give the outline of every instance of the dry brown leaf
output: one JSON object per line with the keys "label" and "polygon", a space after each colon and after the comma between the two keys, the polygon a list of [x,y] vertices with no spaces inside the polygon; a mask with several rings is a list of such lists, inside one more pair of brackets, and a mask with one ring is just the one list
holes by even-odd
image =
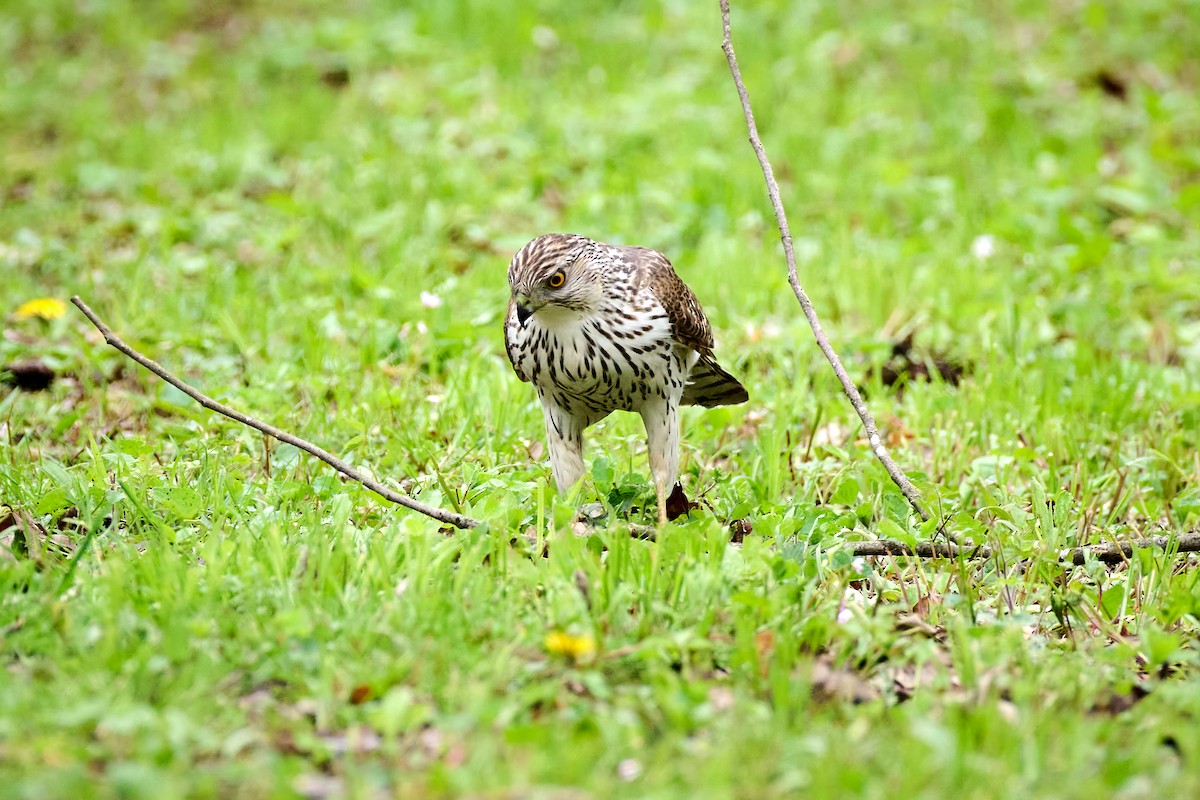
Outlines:
{"label": "dry brown leaf", "polygon": [[881,695],[877,689],[865,680],[857,672],[833,665],[830,657],[823,657],[813,662],[811,674],[812,693],[815,699],[822,702],[849,702],[857,704],[869,702],[879,699]]}
{"label": "dry brown leaf", "polygon": [[681,483],[677,482],[666,501],[666,512],[668,520],[674,520],[689,513],[692,510],[699,507],[699,504],[688,499],[682,487]]}
{"label": "dry brown leaf", "polygon": [[1113,693],[1099,701],[1091,707],[1090,714],[1106,714],[1110,716],[1115,716],[1129,710],[1150,694],[1150,690],[1140,683],[1135,683],[1127,693]]}
{"label": "dry brown leaf", "polygon": [[941,626],[936,626],[929,623],[921,616],[915,613],[900,616],[896,619],[895,626],[896,630],[901,633],[918,634],[943,643],[946,638],[946,630]]}
{"label": "dry brown leaf", "polygon": [[[49,556],[62,557],[74,551],[74,545],[70,538],[60,532],[50,532],[30,513],[21,509],[16,509],[0,506],[0,547],[10,558],[29,558],[40,569],[45,566],[46,560]],[[66,519],[78,513],[69,508],[60,519]]]}
{"label": "dry brown leaf", "polygon": [[541,460],[545,454],[545,448],[543,443],[539,440],[530,440],[522,438],[519,441],[524,448],[529,459],[536,462]]}
{"label": "dry brown leaf", "polygon": [[904,445],[907,441],[915,438],[916,434],[911,431],[899,417],[893,415],[889,415],[886,423],[885,440],[888,446],[894,448],[898,448]]}
{"label": "dry brown leaf", "polygon": [[770,630],[761,630],[755,634],[755,645],[759,655],[760,659],[766,659],[773,652],[774,646],[774,633]]}

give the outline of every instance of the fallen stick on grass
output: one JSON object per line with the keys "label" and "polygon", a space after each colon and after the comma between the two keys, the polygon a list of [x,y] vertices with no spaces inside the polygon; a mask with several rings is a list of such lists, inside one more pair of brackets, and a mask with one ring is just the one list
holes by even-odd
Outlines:
{"label": "fallen stick on grass", "polygon": [[[1184,534],[1177,537],[1159,536],[1113,543],[1090,545],[1062,550],[1059,554],[1059,561],[1070,562],[1076,566],[1085,565],[1088,556],[1107,564],[1121,563],[1130,559],[1135,550],[1146,549],[1173,550],[1180,553],[1191,552],[1200,552],[1200,534]],[[877,540],[854,543],[850,548],[854,556],[902,556],[924,558],[964,558],[972,560],[987,560],[993,552],[987,545],[974,548],[962,545],[922,542],[914,548],[896,540]]]}
{"label": "fallen stick on grass", "polygon": [[1090,545],[1063,551],[1060,555],[1061,562],[1069,560],[1076,566],[1083,565],[1088,554],[1105,563],[1120,563],[1126,561],[1132,556],[1135,549],[1147,549],[1152,548],[1166,550],[1173,548],[1177,552],[1200,552],[1200,534],[1184,534],[1177,537],[1159,536],[1108,544]]}
{"label": "fallen stick on grass", "polygon": [[863,423],[872,450],[915,511],[926,521],[932,516],[925,507],[918,492],[903,471],[890,456],[880,436],[874,419],[854,382],[849,376],[824,332],[814,307],[799,281],[798,272],[790,229],[773,170],[758,132],[748,93],[739,69],[732,41],[729,0],[719,0],[723,26],[723,40],[722,45],[739,98],[749,135],[749,141],[759,161],[780,233],[788,268],[789,283],[808,321],[821,350],[831,365],[852,405]]}
{"label": "fallen stick on grass", "polygon": [[78,307],[104,337],[107,343],[157,376],[186,394],[204,407],[257,430],[280,441],[294,446],[316,457],[344,475],[356,481],[385,499],[442,522],[463,529],[476,527],[479,521],[460,514],[423,503],[387,487],[325,450],[307,441],[240,412],[211,398],[185,383],[154,361],[144,356],[129,346],[107,327],[79,296],[73,296],[70,301]]}

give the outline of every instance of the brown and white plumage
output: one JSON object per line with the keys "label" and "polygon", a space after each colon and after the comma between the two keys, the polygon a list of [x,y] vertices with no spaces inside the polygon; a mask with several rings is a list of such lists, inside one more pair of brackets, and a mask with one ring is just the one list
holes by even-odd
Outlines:
{"label": "brown and white plumage", "polygon": [[611,246],[574,234],[547,234],[528,242],[512,259],[508,271],[511,296],[505,322],[505,349],[519,379],[534,383],[543,407],[552,468],[559,491],[566,491],[583,476],[582,430],[618,409],[640,413],[646,426],[650,463],[658,496],[660,520],[665,520],[665,500],[677,477],[679,454],[679,405],[717,406],[743,403],[749,398],[745,388],[716,363],[711,328],[698,301],[664,256],[648,248]]}

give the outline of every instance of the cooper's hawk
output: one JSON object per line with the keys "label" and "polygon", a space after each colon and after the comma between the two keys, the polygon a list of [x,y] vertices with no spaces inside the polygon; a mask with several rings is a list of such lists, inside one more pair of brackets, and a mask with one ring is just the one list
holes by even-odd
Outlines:
{"label": "cooper's hawk", "polygon": [[514,255],[507,272],[512,295],[505,320],[506,352],[519,379],[534,383],[543,408],[553,475],[560,491],[569,490],[584,474],[582,430],[616,410],[639,412],[647,430],[649,460],[657,494],[660,523],[666,520],[666,499],[676,482],[679,458],[679,404],[710,406],[739,404],[749,399],[745,388],[715,362],[711,328],[696,298],[663,255],[648,248],[612,246],[573,234],[546,234],[531,241]]}

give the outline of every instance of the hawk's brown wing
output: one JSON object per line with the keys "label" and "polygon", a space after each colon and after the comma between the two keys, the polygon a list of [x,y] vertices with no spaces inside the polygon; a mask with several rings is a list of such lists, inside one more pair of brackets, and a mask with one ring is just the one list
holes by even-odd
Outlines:
{"label": "hawk's brown wing", "polygon": [[723,369],[713,356],[714,340],[710,325],[695,295],[677,274],[668,260],[658,251],[638,248],[645,279],[667,314],[676,341],[698,353],[699,357],[691,371],[681,400],[683,404],[709,407],[740,404],[749,400],[748,393],[738,380]]}
{"label": "hawk's brown wing", "polygon": [[645,248],[635,248],[638,252],[638,259],[645,281],[666,312],[676,341],[704,355],[710,354],[715,345],[710,325],[695,295],[677,274],[669,261],[659,252]]}

